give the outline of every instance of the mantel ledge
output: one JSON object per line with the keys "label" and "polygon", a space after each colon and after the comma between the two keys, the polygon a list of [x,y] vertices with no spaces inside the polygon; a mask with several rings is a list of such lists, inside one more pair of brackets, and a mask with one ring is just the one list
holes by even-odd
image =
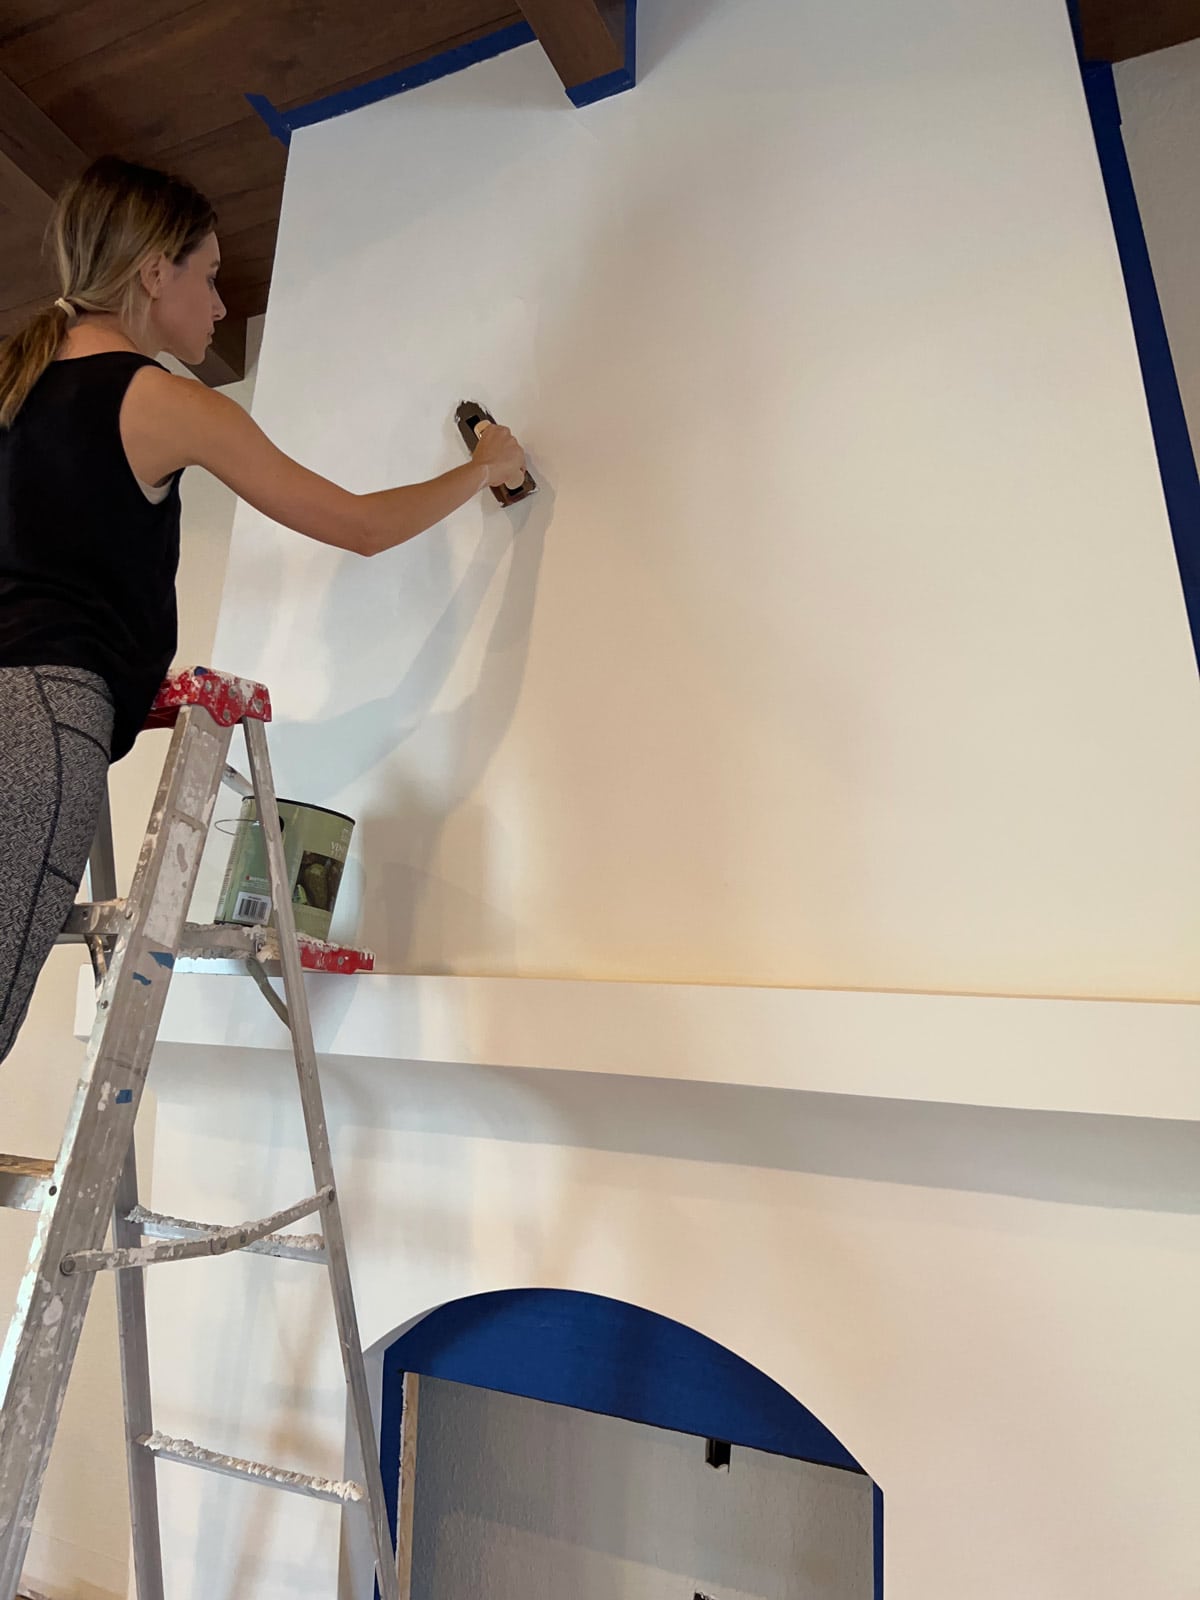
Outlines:
{"label": "mantel ledge", "polygon": [[[319,1053],[389,1063],[416,1061],[615,1075],[1015,1109],[1200,1121],[1200,1003],[1036,998],[900,992],[378,973],[351,977],[313,974],[306,978]],[[164,1011],[158,1050],[186,1047],[285,1050],[288,1033],[248,979],[231,969],[177,972]],[[85,967],[78,983],[76,1033],[86,1038],[95,1012],[91,975]]]}

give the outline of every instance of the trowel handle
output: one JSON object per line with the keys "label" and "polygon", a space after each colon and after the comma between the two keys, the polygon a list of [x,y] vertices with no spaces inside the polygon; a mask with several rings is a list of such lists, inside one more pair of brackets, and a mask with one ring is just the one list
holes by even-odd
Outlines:
{"label": "trowel handle", "polygon": [[[515,484],[507,481],[502,487],[506,489],[510,497],[519,499],[527,474],[522,474],[521,478]],[[481,418],[475,425],[476,438],[480,438],[486,429],[496,424],[486,418]]]}
{"label": "trowel handle", "polygon": [[[485,408],[476,402],[463,401],[458,407],[455,416],[459,430],[472,453],[481,434],[489,426],[494,425],[495,420]],[[506,484],[491,487],[491,491],[501,505],[510,505],[526,498],[537,490],[537,484],[527,470],[521,481],[515,486]]]}

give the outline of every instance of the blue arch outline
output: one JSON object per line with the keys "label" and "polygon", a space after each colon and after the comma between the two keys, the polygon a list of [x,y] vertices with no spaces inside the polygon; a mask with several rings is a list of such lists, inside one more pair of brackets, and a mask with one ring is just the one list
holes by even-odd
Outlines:
{"label": "blue arch outline", "polygon": [[[469,1296],[436,1309],[400,1336],[384,1352],[379,1454],[393,1535],[395,1531],[404,1375],[410,1372],[607,1415],[812,1462],[866,1476],[865,1471],[834,1434],[784,1388],[739,1356],[685,1325],[628,1303],[575,1290],[516,1289]],[[874,1595],[883,1600],[883,1494],[873,1484]]]}

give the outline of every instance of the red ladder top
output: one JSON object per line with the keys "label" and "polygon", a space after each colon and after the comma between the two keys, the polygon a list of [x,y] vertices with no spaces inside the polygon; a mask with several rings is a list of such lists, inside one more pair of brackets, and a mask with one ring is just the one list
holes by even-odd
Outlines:
{"label": "red ladder top", "polygon": [[270,722],[272,715],[270,695],[266,687],[251,680],[217,672],[207,667],[198,666],[172,674],[163,684],[145,723],[146,728],[174,727],[181,709],[193,705],[203,706],[220,726],[235,726],[246,718]]}

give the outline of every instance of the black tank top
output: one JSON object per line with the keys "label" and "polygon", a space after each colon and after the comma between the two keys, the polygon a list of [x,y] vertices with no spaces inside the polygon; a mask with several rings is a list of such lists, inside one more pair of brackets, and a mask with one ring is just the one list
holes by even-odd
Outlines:
{"label": "black tank top", "polygon": [[177,635],[175,583],[179,555],[180,501],[178,473],[162,503],[150,503],[129,465],[119,432],[119,410],[132,377],[142,366],[160,364],[136,352],[108,352],[53,362],[35,385],[9,430],[0,429],[0,666],[65,665],[94,670],[109,684],[115,703],[112,760],[120,759],[131,747],[175,654]]}

